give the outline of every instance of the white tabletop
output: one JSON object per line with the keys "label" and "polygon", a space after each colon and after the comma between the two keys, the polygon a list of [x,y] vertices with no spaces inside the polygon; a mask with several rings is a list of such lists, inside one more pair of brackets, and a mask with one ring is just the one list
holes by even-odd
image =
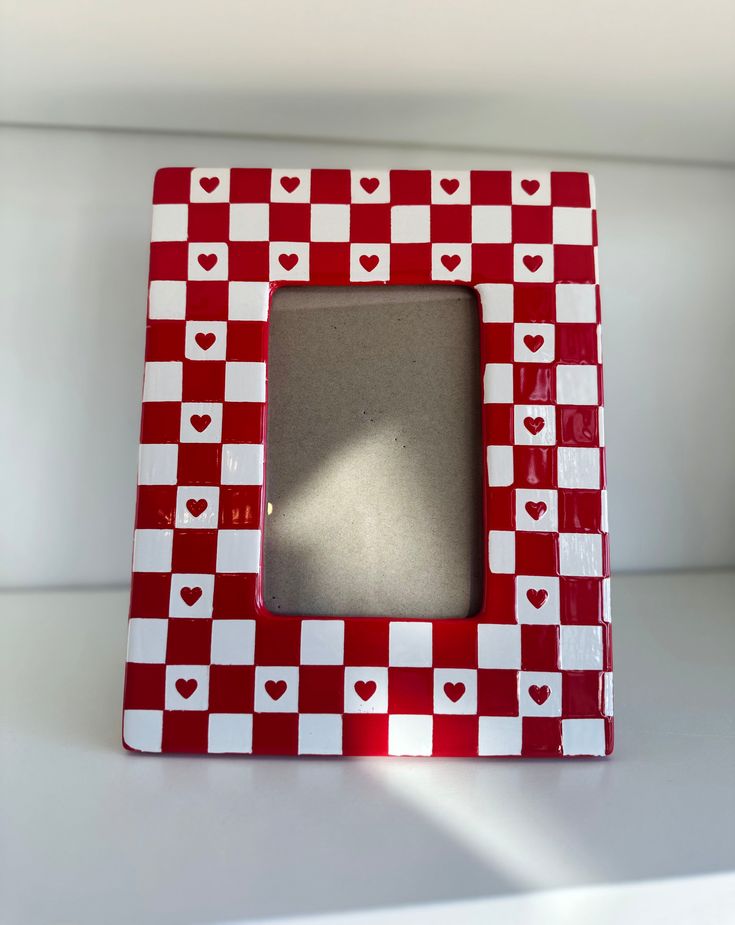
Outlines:
{"label": "white tabletop", "polygon": [[[411,921],[489,921],[524,921],[518,904],[558,896],[544,911],[564,909],[564,922],[577,922],[586,897],[617,895],[617,912],[638,896],[683,912],[696,894],[700,921],[720,909],[734,881],[723,875],[735,869],[735,673],[735,572],[619,577],[613,583],[617,751],[607,760],[276,759],[139,756],[121,750],[119,730],[127,602],[125,591],[21,593],[0,595],[0,841],[0,923],[190,925],[434,904]],[[388,921],[384,913],[349,918],[349,922]]]}

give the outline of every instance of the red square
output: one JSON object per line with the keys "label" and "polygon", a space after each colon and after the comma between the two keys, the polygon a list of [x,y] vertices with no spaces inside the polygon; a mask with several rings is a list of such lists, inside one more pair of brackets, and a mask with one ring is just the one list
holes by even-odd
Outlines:
{"label": "red square", "polygon": [[480,329],[481,343],[481,362],[513,363],[514,359],[514,327],[512,323],[493,323],[491,324],[482,324]]}
{"label": "red square", "polygon": [[405,714],[433,714],[433,670],[429,668],[389,668],[389,712]]}
{"label": "red square", "polygon": [[553,366],[537,363],[522,364],[516,363],[513,370],[514,380],[514,394],[516,402],[520,404],[549,404],[555,401],[555,379]]}
{"label": "red square", "polygon": [[486,573],[486,589],[484,609],[481,619],[485,622],[511,624],[516,622],[515,607],[515,577],[510,575]]}
{"label": "red square", "polygon": [[483,404],[484,442],[488,445],[512,445],[514,441],[514,430],[513,405]]}
{"label": "red square", "polygon": [[552,207],[537,206],[512,206],[512,239],[514,243],[552,243]]}
{"label": "red square", "polygon": [[395,205],[429,204],[431,200],[431,173],[427,170],[391,170],[390,175],[391,202]]}
{"label": "red square", "polygon": [[561,719],[538,717],[524,717],[522,723],[522,754],[527,756],[542,757],[558,757],[562,755]]}
{"label": "red square", "polygon": [[348,756],[376,755],[383,756],[388,753],[388,716],[384,714],[346,714],[343,718],[343,755]]}
{"label": "red square", "polygon": [[354,618],[345,621],[344,656],[344,665],[357,666],[388,666],[389,631],[389,624],[387,620]]}
{"label": "red square", "polygon": [[439,668],[477,668],[477,626],[474,620],[464,619],[453,619],[433,621],[433,666]]}
{"label": "red square", "polygon": [[185,280],[188,272],[188,245],[184,242],[152,242],[150,253],[150,280]]}
{"label": "red square", "polygon": [[159,710],[163,709],[165,700],[165,665],[151,664],[145,664],[130,662],[126,665],[125,684],[125,709],[148,709]]}
{"label": "red square", "polygon": [[209,686],[209,712],[214,713],[252,713],[254,706],[254,666],[212,665],[210,669]]}
{"label": "red square", "polygon": [[556,327],[556,358],[559,363],[580,364],[598,364],[598,341],[596,324],[583,324],[561,323]]}
{"label": "red square", "polygon": [[513,451],[514,455],[514,481],[516,486],[520,488],[556,488],[556,449],[552,447],[516,446]]}
{"label": "red square", "polygon": [[213,603],[213,618],[229,618],[240,619],[254,616],[256,612],[256,591],[258,576],[253,574],[217,574],[215,579]]}
{"label": "red square", "polygon": [[230,173],[230,201],[234,203],[259,202],[268,202],[270,199],[271,169],[262,169],[246,168],[244,169],[232,169]]}
{"label": "red square", "polygon": [[229,247],[229,276],[231,280],[239,281],[268,281],[270,276],[269,259],[269,242],[232,242]]}
{"label": "red square", "polygon": [[170,588],[170,574],[146,573],[136,573],[132,574],[130,613],[130,618],[161,618],[168,617]]}
{"label": "red square", "polygon": [[180,361],[184,353],[185,327],[185,321],[163,321],[155,320],[148,323],[146,338],[145,353],[145,361]]}
{"label": "red square", "polygon": [[188,240],[192,242],[224,242],[229,241],[229,226],[230,212],[228,203],[192,203],[188,209]]}
{"label": "red square", "polygon": [[580,490],[560,489],[558,494],[559,504],[559,531],[575,533],[597,533],[601,531],[602,525],[601,520],[602,516],[601,493],[597,490]]}
{"label": "red square", "polygon": [[213,530],[191,529],[179,529],[174,531],[172,562],[172,571],[179,573],[197,574],[206,573],[215,573],[216,567],[217,532]]}
{"label": "red square", "polygon": [[391,238],[390,225],[391,208],[389,204],[352,204],[350,211],[350,240],[354,243],[389,243]]}
{"label": "red square", "polygon": [[284,617],[261,618],[256,624],[255,661],[256,665],[275,665],[279,666],[298,665],[300,658],[301,620]]}
{"label": "red square", "polygon": [[214,444],[183,443],[179,445],[178,455],[178,471],[177,480],[179,485],[218,485],[220,481],[221,467],[221,444]]}
{"label": "red square", "polygon": [[311,192],[310,197],[312,203],[346,204],[350,202],[351,196],[351,174],[349,170],[322,169],[313,169],[311,173]]}
{"label": "red square", "polygon": [[164,713],[163,726],[162,748],[163,752],[198,754],[207,752],[208,744],[208,713],[204,711],[170,711]]}
{"label": "red square", "polygon": [[526,624],[521,626],[521,666],[523,671],[558,671],[559,631],[558,625],[532,625]]}
{"label": "red square", "polygon": [[597,406],[565,406],[557,408],[557,443],[562,446],[571,446],[594,447],[599,445],[599,410]]}
{"label": "red square", "polygon": [[208,665],[210,661],[212,624],[210,620],[198,619],[182,619],[169,619],[166,658],[167,664],[194,665]]}
{"label": "red square", "polygon": [[557,542],[555,534],[539,532],[517,532],[516,537],[516,574],[525,575],[543,575],[554,576],[558,574],[558,563]]}
{"label": "red square", "polygon": [[298,752],[298,714],[254,713],[253,718],[253,737],[252,750],[253,754],[274,755],[282,754],[295,756]]}
{"label": "red square", "polygon": [[425,284],[431,280],[431,244],[392,244],[390,248],[390,279],[393,284]]}
{"label": "red square", "polygon": [[179,402],[142,402],[140,443],[177,443],[180,435],[180,418],[181,406]]}
{"label": "red square", "polygon": [[472,244],[472,274],[474,283],[511,283],[513,279],[513,244]]}
{"label": "red square", "polygon": [[157,171],[154,179],[153,198],[153,204],[165,204],[188,203],[190,198],[191,168],[162,168]]}
{"label": "red square", "polygon": [[555,286],[552,284],[534,283],[516,284],[514,288],[514,320],[518,323],[555,323],[556,316]]}
{"label": "red square", "polygon": [[311,235],[311,206],[307,203],[271,203],[269,213],[270,211],[269,239],[273,241],[292,242],[309,242]]}
{"label": "red square", "polygon": [[142,485],[138,489],[138,499],[136,517],[136,528],[141,529],[157,529],[172,528],[175,522],[176,504],[176,486]]}
{"label": "red square", "polygon": [[473,715],[435,715],[433,721],[433,743],[432,754],[436,756],[457,757],[472,757],[478,755],[478,717]]}
{"label": "red square", "polygon": [[219,527],[223,529],[244,528],[257,528],[260,524],[262,486],[248,486],[222,486],[220,490],[219,511]]}
{"label": "red square", "polygon": [[515,526],[515,493],[513,488],[487,488],[488,530],[513,530]]}
{"label": "red square", "polygon": [[471,193],[471,200],[473,205],[511,205],[511,171],[472,171],[470,175]]}
{"label": "red square", "polygon": [[257,362],[267,360],[268,338],[268,326],[265,322],[253,321],[229,321],[227,331],[227,347],[226,352],[227,360],[234,361]]}
{"label": "red square", "polygon": [[310,248],[310,280],[312,284],[327,285],[347,285],[350,281],[350,245],[346,243],[311,243]]}
{"label": "red square", "polygon": [[228,281],[189,281],[187,285],[186,302],[186,316],[188,320],[227,320],[228,314]]}
{"label": "red square", "polygon": [[472,239],[472,228],[471,205],[432,205],[430,211],[430,237],[432,242],[441,243],[469,243]]}
{"label": "red square", "polygon": [[519,712],[518,677],[518,671],[512,670],[480,669],[477,677],[478,689],[477,694],[478,714],[490,716],[517,716]]}
{"label": "red square", "polygon": [[222,443],[263,443],[264,423],[266,411],[266,405],[262,403],[250,402],[225,402],[223,406]]}
{"label": "red square", "polygon": [[182,398],[183,402],[220,402],[224,399],[225,383],[225,361],[213,361],[183,360],[183,377]]}
{"label": "red square", "polygon": [[592,625],[599,624],[602,620],[602,581],[598,578],[569,578],[561,577],[560,582],[560,607],[561,623],[566,624]]}
{"label": "red square", "polygon": [[578,207],[591,207],[590,178],[587,173],[557,172],[551,172],[551,198],[554,206]]}
{"label": "red square", "polygon": [[565,718],[595,718],[603,716],[604,691],[604,679],[602,673],[593,671],[569,671],[562,674],[562,713]]}
{"label": "red square", "polygon": [[299,712],[306,713],[342,713],[344,708],[344,668],[340,666],[301,666],[299,673]]}
{"label": "red square", "polygon": [[595,271],[594,248],[588,245],[554,245],[554,265],[555,275],[558,282],[585,283],[595,283]]}

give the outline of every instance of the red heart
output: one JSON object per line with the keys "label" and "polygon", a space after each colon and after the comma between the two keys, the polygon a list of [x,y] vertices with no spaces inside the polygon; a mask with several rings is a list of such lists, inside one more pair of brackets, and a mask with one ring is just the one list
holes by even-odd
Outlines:
{"label": "red heart", "polygon": [[538,190],[540,186],[540,182],[537,180],[531,180],[525,179],[521,181],[521,186],[524,191],[529,195],[533,195]]}
{"label": "red heart", "polygon": [[355,682],[354,687],[356,694],[364,701],[369,700],[374,694],[377,688],[377,683],[373,680],[368,681],[359,681]]}
{"label": "red heart", "polygon": [[300,184],[300,178],[296,177],[283,177],[279,180],[281,185],[287,192],[292,193]]}
{"label": "red heart", "polygon": [[379,262],[379,257],[376,255],[364,255],[359,258],[360,265],[364,268],[366,272],[372,272],[377,266]]}
{"label": "red heart", "polygon": [[200,333],[196,334],[195,339],[196,342],[202,350],[208,350],[213,345],[216,340],[216,335],[210,332],[208,333]]}
{"label": "red heart", "polygon": [[194,414],[190,418],[190,422],[194,428],[196,430],[200,433],[204,431],[208,427],[211,422],[211,418],[209,414],[199,415]]}
{"label": "red heart", "polygon": [[546,685],[541,686],[531,685],[528,690],[528,692],[531,697],[538,705],[542,705],[547,700],[551,693],[550,688]]}
{"label": "red heart", "polygon": [[528,255],[523,257],[523,263],[530,272],[535,273],[541,266],[543,262],[542,256],[538,255]]}
{"label": "red heart", "polygon": [[203,593],[201,587],[183,587],[180,592],[180,595],[183,601],[190,607],[194,605],[199,600]]}
{"label": "red heart", "polygon": [[267,680],[264,686],[267,693],[273,700],[277,700],[281,698],[287,689],[287,682],[284,680]]}
{"label": "red heart", "polygon": [[202,177],[199,181],[200,186],[208,193],[212,193],[219,185],[220,181],[218,177]]}
{"label": "red heart", "polygon": [[197,259],[201,267],[206,271],[210,270],[218,263],[218,259],[216,254],[200,254]]}
{"label": "red heart", "polygon": [[547,512],[547,505],[543,502],[527,502],[525,505],[525,509],[532,518],[537,521]]}
{"label": "red heart", "polygon": [[523,339],[524,343],[529,350],[534,353],[540,349],[544,342],[544,337],[541,335],[526,335]]}
{"label": "red heart", "polygon": [[362,187],[368,194],[372,194],[378,187],[380,182],[378,178],[361,178],[360,183]]}
{"label": "red heart", "polygon": [[449,195],[452,195],[458,189],[459,185],[459,179],[443,179],[440,181],[440,185],[445,192]]}
{"label": "red heart", "polygon": [[536,435],[545,427],[545,420],[541,417],[532,418],[527,416],[524,420],[524,425],[531,434]]}
{"label": "red heart", "polygon": [[444,266],[449,272],[453,271],[459,264],[461,261],[461,257],[458,255],[445,255],[441,257],[441,262]]}
{"label": "red heart", "polygon": [[298,260],[298,255],[291,253],[293,254],[281,254],[278,259],[280,264],[285,270],[290,271],[297,264]]}
{"label": "red heart", "polygon": [[178,679],[175,684],[176,689],[181,696],[185,699],[191,697],[198,687],[198,683],[196,679]]}
{"label": "red heart", "polygon": [[206,499],[191,499],[186,502],[186,506],[190,513],[195,517],[199,517],[208,507],[208,503]]}
{"label": "red heart", "polygon": [[444,692],[448,699],[455,703],[459,701],[464,694],[466,689],[464,683],[460,682],[454,683],[448,682],[444,684]]}
{"label": "red heart", "polygon": [[529,589],[526,593],[527,598],[534,608],[539,609],[543,606],[548,597],[548,591],[544,589]]}

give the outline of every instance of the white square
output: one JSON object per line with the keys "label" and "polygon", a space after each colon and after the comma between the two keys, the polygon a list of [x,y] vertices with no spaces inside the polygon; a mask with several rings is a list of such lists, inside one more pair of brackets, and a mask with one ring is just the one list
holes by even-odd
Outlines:
{"label": "white square", "polygon": [[143,398],[144,402],[149,401],[164,402],[171,401],[176,402],[181,401],[183,382],[183,368],[181,362],[170,361],[172,362],[149,362],[145,363]]}
{"label": "white square", "polygon": [[431,667],[433,658],[432,637],[432,624],[428,622],[410,621],[392,621],[389,625],[389,665],[395,667]]}
{"label": "white square", "polygon": [[513,171],[511,185],[511,196],[513,205],[531,205],[548,206],[551,202],[550,172],[546,171],[539,172],[532,169],[527,171]]}
{"label": "white square", "polygon": [[433,717],[429,715],[405,715],[395,714],[389,716],[389,743],[388,750],[390,755],[399,756],[431,756],[433,747]]}
{"label": "white square", "polygon": [[601,719],[562,719],[562,750],[564,755],[575,756],[603,756],[606,750],[605,741],[605,721]]}
{"label": "white square", "polygon": [[516,405],[514,409],[514,440],[517,445],[556,445],[556,420],[555,407],[548,405]]}
{"label": "white square", "polygon": [[309,277],[309,244],[305,242],[271,242],[269,246],[269,272],[271,280],[307,281]]}
{"label": "white square", "polygon": [[502,717],[480,716],[479,721],[478,754],[482,756],[513,756],[521,754],[522,746],[522,721],[520,717]]}
{"label": "white square", "polygon": [[446,244],[432,244],[432,279],[440,281],[466,281],[471,279],[472,272],[471,245],[466,243]]}
{"label": "white square", "polygon": [[349,242],[350,226],[350,205],[332,204],[312,204],[311,209],[311,241],[316,242]]}
{"label": "white square", "polygon": [[488,538],[488,566],[490,571],[495,574],[513,574],[515,570],[515,531],[506,531],[490,530]]}
{"label": "white square", "polygon": [[570,284],[566,283],[556,285],[556,321],[574,323],[595,323],[597,319],[597,301],[596,286],[592,284]]}
{"label": "white square", "polygon": [[227,322],[215,321],[204,322],[198,321],[187,321],[185,332],[185,358],[192,360],[225,360],[226,354]]}
{"label": "white square", "polygon": [[598,405],[598,367],[594,365],[559,365],[556,370],[557,398],[557,404],[578,405]]}
{"label": "white square", "polygon": [[178,450],[178,444],[140,444],[139,449],[138,485],[173,485],[177,483]]}
{"label": "white square", "polygon": [[430,241],[430,206],[412,205],[414,206],[394,206],[391,210],[391,241],[395,243],[426,243]]}
{"label": "white square", "polygon": [[211,663],[222,665],[254,665],[255,620],[215,619],[212,623],[211,656]]}
{"label": "white square", "polygon": [[598,577],[602,575],[602,537],[598,534],[563,533],[559,534],[559,573],[566,576],[587,577]]}
{"label": "white square", "polygon": [[266,394],[266,366],[264,362],[227,362],[225,374],[225,400],[237,402],[264,402]]}
{"label": "white square", "polygon": [[554,532],[558,531],[558,509],[557,494],[556,490],[538,489],[517,489],[515,493],[515,525],[517,530],[526,531]]}
{"label": "white square", "polygon": [[170,572],[172,559],[173,530],[138,529],[134,531],[133,572]]}
{"label": "white square", "polygon": [[524,576],[518,575],[516,579],[516,615],[519,623],[540,625],[545,624],[558,624],[560,620],[560,603],[559,578],[547,576]]}
{"label": "white square", "polygon": [[521,637],[520,626],[516,624],[484,624],[478,624],[478,667],[488,669],[519,669],[521,664]]}
{"label": "white square", "polygon": [[497,445],[487,447],[487,459],[488,485],[492,487],[507,486],[512,485],[514,478],[513,446]]}
{"label": "white square", "polygon": [[385,713],[388,709],[388,669],[383,667],[360,667],[346,666],[345,670],[344,689],[344,713]]}
{"label": "white square", "polygon": [[505,364],[489,363],[485,365],[483,384],[483,402],[495,404],[512,404],[514,394],[513,371],[513,364]]}
{"label": "white square", "polygon": [[514,244],[514,278],[516,282],[554,282],[554,257],[553,246],[549,244],[524,244]]}
{"label": "white square", "polygon": [[561,698],[562,676],[560,672],[521,672],[519,676],[519,711],[522,716],[537,716],[552,717],[561,716],[562,696]]}
{"label": "white square", "polygon": [[179,486],[177,489],[176,520],[175,524],[177,528],[216,530],[218,525],[219,488],[215,486],[199,486]]}
{"label": "white square", "polygon": [[475,287],[480,298],[482,310],[482,321],[486,323],[512,323],[514,318],[514,293],[512,284],[480,284]]}
{"label": "white square", "polygon": [[181,320],[185,318],[186,310],[186,282],[171,280],[154,280],[150,282],[149,293],[149,318],[153,320]]}
{"label": "white square", "polygon": [[228,280],[228,244],[223,242],[194,243],[190,242],[188,248],[188,280]]}
{"label": "white square", "polygon": [[468,715],[477,713],[477,671],[470,669],[434,669],[433,707],[435,714]]}
{"label": "white square", "polygon": [[208,708],[209,667],[204,665],[168,665],[166,669],[165,692],[165,710],[201,711]]}
{"label": "white square", "polygon": [[298,712],[298,701],[299,669],[294,666],[256,666],[255,673],[255,712],[263,712],[292,713]]}
{"label": "white square", "polygon": [[555,358],[555,329],[553,324],[535,324],[519,323],[514,325],[514,359],[519,362],[528,363],[541,363],[546,364],[553,363]]}
{"label": "white square", "polygon": [[604,715],[612,717],[614,714],[613,672],[605,672],[603,676],[604,680]]}
{"label": "white square", "polygon": [[125,710],[123,722],[123,740],[126,747],[133,750],[143,752],[161,752],[162,742],[163,710]]}
{"label": "white square", "polygon": [[222,448],[221,481],[223,485],[261,485],[263,481],[264,449],[263,444],[224,444]]}
{"label": "white square", "polygon": [[230,170],[226,168],[194,168],[191,174],[190,201],[194,203],[229,202],[230,184]]}
{"label": "white square", "polygon": [[604,410],[601,405],[598,409],[598,440],[600,448],[605,446],[605,438],[604,415]]}
{"label": "white square", "polygon": [[216,566],[217,572],[238,574],[259,572],[261,545],[261,531],[252,529],[241,529],[239,530],[219,530],[217,537],[217,555]]}
{"label": "white square", "polygon": [[510,243],[512,239],[511,222],[512,211],[510,206],[479,205],[481,206],[472,206],[472,243]]}
{"label": "white square", "polygon": [[596,448],[558,447],[557,455],[558,487],[565,488],[600,489],[600,451]]}
{"label": "white square", "polygon": [[238,321],[267,321],[270,297],[270,287],[268,283],[235,281],[229,283],[228,316],[229,320]]}
{"label": "white square", "polygon": [[611,581],[609,577],[602,580],[602,600],[603,620],[609,623],[611,620]]}
{"label": "white square", "polygon": [[321,620],[317,619],[304,619],[302,623],[301,638],[301,664],[308,665],[341,665],[344,661],[344,622],[336,619]]}
{"label": "white square", "polygon": [[553,243],[559,245],[592,245],[592,212],[590,208],[578,208],[556,207],[553,210]]}
{"label": "white square", "polygon": [[301,714],[299,718],[298,741],[298,753],[304,755],[342,755],[342,714]]}
{"label": "white square", "polygon": [[560,641],[560,667],[564,670],[592,670],[601,671],[603,667],[602,646],[602,631],[600,626],[588,625],[562,625]]}
{"label": "white square", "polygon": [[311,171],[307,169],[273,169],[271,173],[271,201],[276,202],[295,202],[308,203],[310,199],[310,177]]}
{"label": "white square", "polygon": [[431,200],[433,204],[470,204],[470,171],[455,171],[451,172],[432,170],[431,175]]}
{"label": "white square", "polygon": [[166,658],[168,623],[166,619],[134,619],[129,619],[128,632],[127,661],[134,663],[157,664],[165,664]]}
{"label": "white square", "polygon": [[252,729],[253,723],[252,714],[222,713],[211,713],[209,717],[208,742],[208,752],[215,754],[247,754],[252,752]]}
{"label": "white square", "polygon": [[188,206],[184,204],[162,204],[153,206],[151,237],[151,242],[163,242],[186,241],[188,237]]}
{"label": "white square", "polygon": [[354,282],[387,282],[390,277],[390,244],[350,244],[350,280]]}
{"label": "white square", "polygon": [[230,206],[229,227],[230,240],[235,241],[254,241],[263,242],[269,240],[269,203],[237,203]]}
{"label": "white square", "polygon": [[169,618],[203,618],[207,619],[212,616],[213,604],[214,578],[213,574],[194,574],[174,573],[171,577],[171,582],[169,600]]}
{"label": "white square", "polygon": [[219,443],[221,439],[222,415],[222,405],[218,403],[182,403],[181,408],[180,433],[180,443]]}
{"label": "white square", "polygon": [[390,179],[388,170],[351,170],[351,202],[356,203],[386,203],[390,201]]}

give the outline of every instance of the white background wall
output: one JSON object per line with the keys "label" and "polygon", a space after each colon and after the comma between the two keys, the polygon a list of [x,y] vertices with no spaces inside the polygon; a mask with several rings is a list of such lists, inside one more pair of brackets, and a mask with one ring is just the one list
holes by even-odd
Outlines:
{"label": "white background wall", "polygon": [[607,4],[562,0],[547,9],[531,2],[423,4],[412,2],[217,3],[203,20],[193,6],[156,0],[134,8],[72,0],[56,3],[0,3],[0,119],[0,287],[2,427],[0,431],[0,584],[7,586],[121,583],[128,581],[143,348],[151,181],[161,165],[523,167],[590,169],[596,177],[600,215],[611,533],[616,570],[722,566],[735,564],[735,309],[732,292],[735,123],[733,108],[732,4],[708,0],[687,18],[684,4],[647,2]]}

